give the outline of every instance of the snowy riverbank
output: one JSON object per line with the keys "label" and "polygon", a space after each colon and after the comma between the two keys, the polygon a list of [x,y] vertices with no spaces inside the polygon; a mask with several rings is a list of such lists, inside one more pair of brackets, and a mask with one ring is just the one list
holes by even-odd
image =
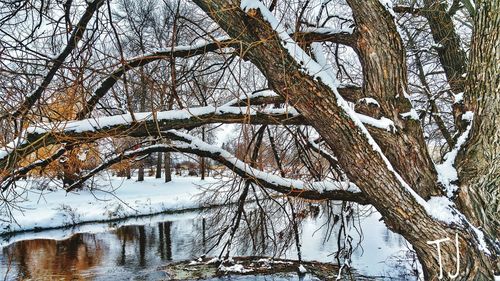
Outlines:
{"label": "snowy riverbank", "polygon": [[196,198],[202,192],[202,188],[218,181],[210,177],[203,181],[196,177],[173,177],[171,182],[165,184],[164,179],[158,179],[147,176],[143,182],[138,182],[134,179],[126,180],[125,178],[112,177],[101,180],[99,184],[105,188],[90,191],[86,190],[67,194],[64,190],[46,191],[32,190],[28,191],[18,188],[21,195],[16,204],[19,209],[11,209],[15,222],[7,221],[8,217],[5,213],[0,215],[4,216],[0,222],[0,235],[13,232],[62,227],[87,222],[114,220],[134,216],[153,214],[168,211],[176,211],[202,207]]}

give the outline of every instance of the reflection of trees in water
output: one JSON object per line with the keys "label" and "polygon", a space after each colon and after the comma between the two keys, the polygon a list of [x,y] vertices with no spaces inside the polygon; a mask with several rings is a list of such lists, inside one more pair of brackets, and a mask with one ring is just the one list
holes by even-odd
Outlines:
{"label": "reflection of trees in water", "polygon": [[[191,259],[204,253],[220,239],[220,244],[208,254],[212,255],[224,254],[227,235],[220,238],[220,233],[229,227],[236,207],[235,205],[208,210],[203,214],[205,221],[201,218],[193,220],[189,219],[176,222],[167,221],[144,226],[133,225],[121,227],[111,232],[115,239],[110,239],[108,234],[80,234],[64,241],[38,240],[19,242],[3,249],[3,257],[13,257],[14,268],[9,275],[17,274],[16,280],[32,279],[37,280],[40,276],[58,278],[66,280],[80,280],[89,272],[96,272],[94,267],[107,267],[117,265],[133,271],[137,269],[142,270],[148,267],[160,265],[172,260]],[[285,198],[274,198],[255,202],[249,202],[245,206],[241,224],[231,244],[231,255],[265,255],[277,257],[286,253],[288,258],[295,258],[296,250],[292,216],[289,203]],[[358,236],[354,227],[358,222],[359,217],[369,215],[369,210],[366,214],[352,206],[340,203],[336,205],[331,202],[319,204],[296,200],[291,200],[295,211],[295,218],[299,232],[304,232],[304,239],[314,239],[321,243],[313,243],[316,248],[304,250],[307,252],[331,249],[331,262],[343,264],[350,259],[363,235],[361,229]],[[385,261],[390,269],[384,275],[394,277],[408,275],[413,269],[402,266],[410,260],[399,257]],[[387,246],[394,247],[401,244],[401,237],[385,230],[379,233],[368,233],[368,235],[381,235]],[[103,264],[102,261],[110,261],[111,264]],[[348,268],[344,268],[344,275]]]}
{"label": "reflection of trees in water", "polygon": [[385,228],[382,235],[383,239],[383,241],[388,245],[386,246],[395,247],[400,247],[404,246],[406,241],[405,241],[403,237],[394,233],[387,228]]}
{"label": "reflection of trees in water", "polygon": [[166,259],[167,260],[172,260],[172,247],[171,232],[171,228],[172,222],[162,222],[158,223],[158,234],[159,240],[158,247],[158,251],[162,260]]}
{"label": "reflection of trees in water", "polygon": [[[320,239],[325,243],[334,243],[339,250],[335,262],[343,263],[347,259],[351,259],[351,254],[356,248],[363,234],[359,228],[356,207],[352,203],[320,202],[313,202],[271,194],[257,186],[251,185],[244,199],[246,203],[242,208],[240,204],[227,204],[223,207],[207,211],[205,215],[208,227],[206,233],[200,233],[201,240],[206,236],[207,252],[211,255],[217,255],[221,258],[225,258],[231,255],[263,255],[275,257],[282,256],[291,250],[300,260],[302,240],[300,241],[304,222],[309,219],[317,219],[321,221],[320,226],[315,231],[315,239]],[[224,182],[217,186],[213,186],[204,196],[206,203],[220,202],[221,198],[225,198],[223,204],[229,202],[240,202],[242,193],[246,188],[246,183],[242,181],[235,181],[231,182]],[[351,229],[360,234],[351,237]],[[231,236],[235,226],[238,230]],[[237,217],[241,217],[239,224]]]}
{"label": "reflection of trees in water", "polygon": [[5,248],[3,254],[12,258],[13,263],[17,263],[17,280],[36,279],[41,276],[50,277],[66,280],[84,280],[85,278],[81,275],[81,271],[87,270],[101,263],[104,251],[103,245],[101,241],[95,240],[93,235],[89,234],[77,234],[66,240],[58,241],[42,239],[22,241]]}
{"label": "reflection of trees in water", "polygon": [[[121,246],[121,250],[120,255],[117,262],[118,265],[127,265],[127,244],[134,250],[133,260],[137,255],[138,259],[138,266],[142,267],[146,266],[146,251],[147,245],[146,228],[143,224],[139,226],[135,225],[121,227],[115,230],[115,234],[120,242]],[[151,237],[148,238],[151,239]]]}
{"label": "reflection of trees in water", "polygon": [[398,280],[416,280],[419,274],[419,266],[417,257],[415,251],[411,249],[401,250],[401,251],[387,260],[385,262],[387,270],[386,269],[383,275],[391,279]]}
{"label": "reflection of trees in water", "polygon": [[[174,255],[172,246],[174,239],[173,235],[176,235],[173,230],[173,223],[170,221],[164,221],[151,226],[137,225],[124,226],[115,230],[114,233],[120,245],[120,252],[116,259],[116,264],[121,266],[126,265],[136,265],[141,268],[148,266],[148,259],[159,257],[162,261],[172,261]],[[175,244],[184,252],[188,252],[199,253],[199,244],[194,242],[196,235],[181,235],[177,234],[175,238]],[[185,221],[182,226],[186,227],[190,225]],[[185,247],[187,245],[190,247]]]}

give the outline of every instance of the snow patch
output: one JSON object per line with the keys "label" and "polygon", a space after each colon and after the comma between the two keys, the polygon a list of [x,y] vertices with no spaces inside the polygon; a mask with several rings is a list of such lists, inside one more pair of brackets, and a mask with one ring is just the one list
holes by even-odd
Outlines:
{"label": "snow patch", "polygon": [[379,118],[381,119],[376,119],[372,117],[365,115],[357,113],[356,114],[357,118],[363,123],[374,127],[386,130],[390,132],[395,132],[396,128],[393,121],[387,118],[383,117]]}
{"label": "snow patch", "polygon": [[23,202],[18,202],[19,208],[12,210],[17,223],[10,222],[7,214],[0,212],[0,233],[6,233],[14,231],[24,231],[37,229],[61,227],[91,221],[102,221],[140,215],[152,214],[172,210],[179,210],[202,207],[194,198],[202,193],[202,186],[216,182],[212,177],[202,182],[199,178],[191,177],[174,177],[170,183],[164,183],[164,179],[157,179],[147,176],[143,182],[138,182],[117,177],[105,178],[96,178],[97,185],[109,187],[112,191],[98,189],[92,190],[84,190],[68,193],[64,190],[58,189],[54,191],[42,191],[30,187],[38,185],[36,181],[19,181],[16,190],[17,194],[23,194]]}
{"label": "snow patch", "polygon": [[462,102],[464,97],[464,93],[462,92],[459,93],[455,95],[453,95],[454,100],[454,104],[458,104]]}
{"label": "snow patch", "polygon": [[236,264],[231,266],[225,267],[227,266],[221,265],[219,267],[219,271],[225,272],[244,273],[248,273],[253,271],[252,269],[248,269],[243,266],[244,265],[238,264]]}
{"label": "snow patch", "polygon": [[370,104],[375,105],[378,107],[380,107],[380,105],[374,98],[368,97],[364,97],[366,98],[359,99],[358,102],[361,103],[367,104],[370,105]]}
{"label": "snow patch", "polygon": [[426,208],[428,212],[432,214],[433,217],[441,221],[452,222],[456,221],[456,215],[454,212],[454,204],[447,197],[441,196],[436,196],[430,198],[427,202],[428,207]]}
{"label": "snow patch", "polygon": [[417,120],[418,121],[420,120],[417,112],[413,107],[409,112],[403,113],[400,114],[403,119]]}

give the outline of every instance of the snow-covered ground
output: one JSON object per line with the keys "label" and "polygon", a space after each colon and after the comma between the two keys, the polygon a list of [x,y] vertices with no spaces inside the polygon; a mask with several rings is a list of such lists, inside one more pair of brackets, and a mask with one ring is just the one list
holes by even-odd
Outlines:
{"label": "snow-covered ground", "polygon": [[138,182],[134,179],[127,180],[124,178],[111,177],[99,180],[102,187],[91,191],[86,190],[77,192],[67,193],[63,190],[42,192],[38,190],[26,191],[19,190],[22,195],[22,201],[16,204],[21,208],[12,210],[15,221],[11,222],[5,221],[8,217],[0,218],[0,234],[16,231],[33,230],[43,228],[53,228],[86,222],[103,221],[141,215],[153,214],[168,211],[177,211],[201,207],[196,199],[205,187],[216,182],[215,178],[208,178],[203,181],[196,177],[173,177],[171,182],[165,184],[164,179],[157,179],[153,177],[146,177],[143,182]]}
{"label": "snow-covered ground", "polygon": [[[128,217],[158,213],[166,211],[177,211],[202,207],[198,197],[204,188],[220,181],[211,177],[203,181],[196,177],[173,177],[172,182],[164,183],[164,179],[146,177],[144,182],[114,177],[97,179],[99,189],[92,191],[83,191],[67,194],[62,190],[51,192],[30,192],[23,194],[26,201],[18,203],[24,210],[14,212],[17,223],[0,222],[0,234],[10,231],[31,230],[41,228],[53,228],[87,222],[103,221],[99,223],[80,224],[73,227],[48,230],[38,232],[30,231],[0,237],[0,247],[7,247],[18,241],[40,239],[62,240],[79,233],[93,233],[104,244],[106,260],[91,270],[104,271],[103,276],[109,273],[105,270],[116,270],[117,254],[122,251],[122,245],[113,231],[124,225],[146,225],[149,233],[158,233],[157,226],[159,222],[172,221],[172,257],[176,260],[193,259],[198,252],[200,227],[199,211],[130,218],[110,223],[104,221]],[[363,234],[354,229],[348,230],[356,243],[360,241],[362,245],[354,250],[352,266],[363,274],[388,276],[406,274],[411,266],[405,253],[408,246],[400,236],[389,232],[381,220],[378,213],[371,213],[370,207],[363,207],[359,210],[364,214],[359,222],[368,231]],[[327,218],[322,216],[318,218],[308,218],[304,220],[302,232],[302,256],[304,260],[333,261],[332,255],[337,249],[335,238],[329,238],[331,233],[324,227]],[[149,259],[156,262],[148,266],[155,268],[164,262],[153,250]],[[293,258],[297,257],[296,248],[292,247],[281,255],[285,258]],[[0,257],[0,272],[7,259]],[[235,249],[235,254],[245,254],[245,248],[241,253]],[[127,267],[121,269],[128,275]]]}

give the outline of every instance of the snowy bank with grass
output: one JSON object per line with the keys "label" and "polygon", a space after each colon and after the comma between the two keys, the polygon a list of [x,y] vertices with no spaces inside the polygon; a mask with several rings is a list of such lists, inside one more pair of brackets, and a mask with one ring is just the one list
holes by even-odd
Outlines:
{"label": "snowy bank with grass", "polygon": [[198,199],[205,188],[218,181],[213,178],[208,178],[203,181],[196,177],[173,177],[171,182],[165,184],[164,179],[157,179],[153,177],[146,177],[143,182],[138,182],[134,179],[129,179],[114,177],[100,177],[95,183],[96,188],[67,193],[60,189],[53,191],[36,189],[33,182],[22,182],[15,190],[20,194],[15,203],[15,208],[3,211],[0,215],[0,235],[13,232],[63,227],[88,222],[93,222],[113,220],[130,217],[153,214],[170,211],[178,211],[202,207]]}

